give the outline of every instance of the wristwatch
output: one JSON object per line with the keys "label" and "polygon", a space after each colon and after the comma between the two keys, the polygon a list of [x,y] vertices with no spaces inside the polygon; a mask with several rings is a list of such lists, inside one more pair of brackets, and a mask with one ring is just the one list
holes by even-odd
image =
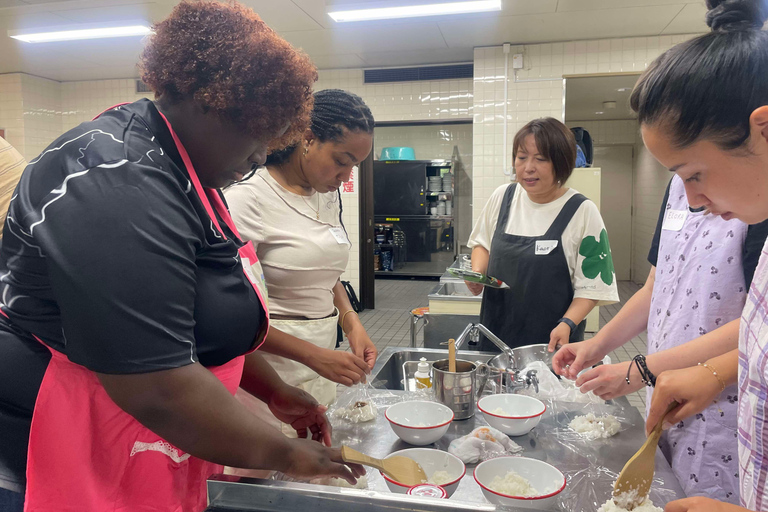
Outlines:
{"label": "wristwatch", "polygon": [[577,325],[570,319],[565,317],[563,317],[559,319],[557,323],[564,323],[568,325],[572,333],[577,329]]}

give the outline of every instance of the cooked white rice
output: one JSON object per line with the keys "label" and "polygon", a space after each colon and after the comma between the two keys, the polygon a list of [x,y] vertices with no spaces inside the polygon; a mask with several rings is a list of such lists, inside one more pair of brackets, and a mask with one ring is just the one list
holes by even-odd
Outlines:
{"label": "cooked white rice", "polygon": [[440,486],[440,485],[444,485],[449,483],[454,480],[447,471],[435,471],[428,479],[427,483]]}
{"label": "cooked white rice", "polygon": [[[597,512],[628,512],[628,508],[624,508],[632,501],[632,495],[620,495],[616,498],[622,505],[617,505],[612,498],[607,501],[599,508]],[[663,512],[663,509],[655,506],[650,500],[650,498],[646,496],[640,505],[631,510],[634,512]]]}
{"label": "cooked white rice", "polygon": [[612,436],[619,432],[621,425],[617,418],[611,415],[596,416],[592,413],[584,415],[577,416],[569,423],[569,427],[589,439],[594,439],[607,438]]}
{"label": "cooked white rice", "polygon": [[514,471],[509,471],[503,478],[497,475],[490,483],[489,488],[493,491],[512,496],[519,496],[530,497],[543,495],[533,487],[529,481]]}

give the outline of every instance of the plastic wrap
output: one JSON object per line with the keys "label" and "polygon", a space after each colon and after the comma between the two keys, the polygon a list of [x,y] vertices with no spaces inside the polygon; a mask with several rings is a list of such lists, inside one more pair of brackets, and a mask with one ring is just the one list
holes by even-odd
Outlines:
{"label": "plastic wrap", "polygon": [[573,381],[564,378],[560,379],[554,374],[546,363],[539,361],[535,361],[526,366],[521,373],[524,375],[530,370],[536,370],[539,383],[539,388],[538,393],[533,386],[521,390],[520,393],[537,398],[541,400],[554,400],[579,403],[604,403],[602,399],[592,393],[582,393]]}
{"label": "plastic wrap", "polygon": [[297,482],[336,487],[362,489],[368,489],[369,485],[368,477],[368,473],[360,477],[354,486],[350,485],[347,481],[340,478],[327,476],[313,478],[311,479],[304,479],[292,477],[280,472],[275,472],[271,475],[270,479],[278,481]]}
{"label": "plastic wrap", "polygon": [[341,421],[354,424],[365,423],[374,423],[378,415],[378,409],[400,401],[401,397],[385,390],[377,389],[373,383],[360,383],[349,388],[337,398],[336,402],[332,405],[328,413],[334,422]]}
{"label": "plastic wrap", "polygon": [[[559,510],[571,512],[595,512],[612,497],[613,487],[618,475],[614,472],[602,466],[593,466],[585,469],[559,468],[565,475],[567,480],[566,489],[560,494],[558,502]],[[675,493],[667,489],[663,488],[664,482],[655,477],[649,495],[650,501],[662,509],[667,502],[677,499]]]}
{"label": "plastic wrap", "polygon": [[600,437],[578,432],[571,427],[573,420],[581,416],[593,415],[598,418],[605,417],[615,418],[619,425],[618,430],[614,435],[626,430],[631,427],[632,423],[625,408],[611,402],[589,403],[578,409],[564,407],[556,401],[546,401],[557,427],[548,432],[563,442],[570,443],[593,445],[613,436]]}

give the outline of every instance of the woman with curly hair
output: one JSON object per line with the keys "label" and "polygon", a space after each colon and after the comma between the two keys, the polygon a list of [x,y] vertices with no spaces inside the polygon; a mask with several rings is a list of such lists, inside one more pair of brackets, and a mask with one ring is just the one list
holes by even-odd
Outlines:
{"label": "woman with curly hair", "polygon": [[[312,104],[311,87],[318,74],[308,59],[275,34],[252,11],[234,3],[182,2],[156,28],[142,57],[143,79],[155,90],[155,98],[115,107],[61,136],[26,168],[9,209],[0,257],[0,489],[0,509],[20,511],[26,489],[26,511],[201,510],[206,506],[205,479],[226,465],[256,469],[273,469],[297,476],[336,475],[353,483],[363,468],[342,463],[339,451],[331,449],[325,408],[305,392],[284,383],[257,351],[269,327],[259,281],[249,270],[257,258],[252,246],[241,240],[218,189],[243,178],[254,165],[264,164],[269,147],[290,144],[307,129]],[[290,439],[245,409],[232,395],[239,386],[266,403],[275,416],[298,431],[300,439]]]}

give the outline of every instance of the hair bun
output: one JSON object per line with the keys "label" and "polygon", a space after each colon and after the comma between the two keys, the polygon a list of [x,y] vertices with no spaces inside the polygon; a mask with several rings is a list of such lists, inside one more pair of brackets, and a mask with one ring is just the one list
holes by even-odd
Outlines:
{"label": "hair bun", "polygon": [[721,31],[725,32],[737,30],[760,30],[768,17],[768,2],[765,0],[707,0],[706,4],[709,10],[706,15],[706,24],[714,31]]}

